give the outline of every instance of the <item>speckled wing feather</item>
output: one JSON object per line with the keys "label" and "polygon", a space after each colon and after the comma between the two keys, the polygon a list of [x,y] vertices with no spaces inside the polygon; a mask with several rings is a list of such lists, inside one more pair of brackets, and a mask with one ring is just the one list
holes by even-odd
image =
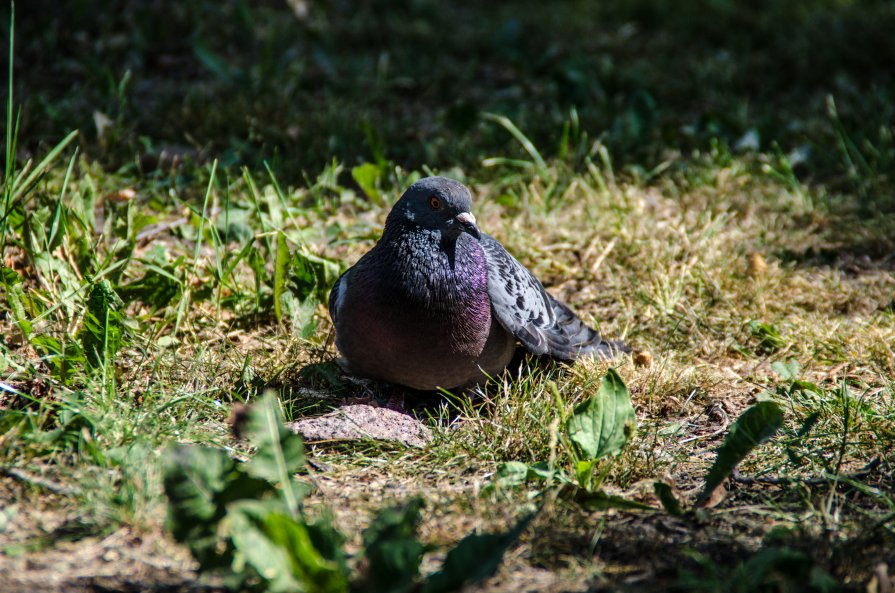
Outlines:
{"label": "speckled wing feather", "polygon": [[556,325],[556,318],[547,293],[540,282],[529,271],[504,249],[498,241],[482,233],[480,241],[486,256],[488,279],[488,292],[494,314],[505,329],[514,335],[532,353],[540,355],[549,353],[550,347],[545,331]]}
{"label": "speckled wing feather", "polygon": [[485,253],[488,269],[488,292],[494,313],[500,323],[510,332],[531,352],[538,355],[548,354],[557,358],[570,360],[586,354],[610,357],[628,349],[619,342],[610,343],[602,340],[598,332],[588,326],[564,304],[547,293],[538,279],[511,255],[492,237],[482,234],[480,242]]}
{"label": "speckled wing feather", "polygon": [[558,358],[569,360],[585,355],[593,355],[606,358],[611,358],[622,352],[631,352],[630,348],[621,341],[608,341],[603,339],[597,331],[587,325],[566,305],[560,301],[548,295],[557,320],[555,329],[546,333],[552,338],[550,342],[552,350],[551,354]]}

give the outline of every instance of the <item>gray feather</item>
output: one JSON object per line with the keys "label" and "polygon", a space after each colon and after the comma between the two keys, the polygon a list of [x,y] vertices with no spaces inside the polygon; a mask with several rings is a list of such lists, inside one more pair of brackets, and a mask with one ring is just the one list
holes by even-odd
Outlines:
{"label": "gray feather", "polygon": [[344,302],[348,281],[348,276],[351,270],[349,269],[344,272],[338,279],[334,285],[330,293],[328,303],[328,307],[332,321],[336,324],[340,314],[340,310]]}
{"label": "gray feather", "polygon": [[556,325],[556,317],[548,295],[539,280],[510,254],[503,247],[498,241],[483,233],[480,240],[486,257],[488,276],[488,292],[494,314],[507,331],[513,334],[530,352],[540,355],[549,353],[550,349],[548,337],[545,332]]}
{"label": "gray feather", "polygon": [[526,268],[507,252],[499,242],[490,236],[482,234],[480,241],[486,256],[488,271],[488,292],[495,318],[531,352],[538,355],[546,354],[564,360],[571,360],[584,355],[593,355],[609,358],[621,352],[630,350],[620,342],[608,342],[603,340],[597,331],[585,324],[570,308],[547,293],[540,281]]}

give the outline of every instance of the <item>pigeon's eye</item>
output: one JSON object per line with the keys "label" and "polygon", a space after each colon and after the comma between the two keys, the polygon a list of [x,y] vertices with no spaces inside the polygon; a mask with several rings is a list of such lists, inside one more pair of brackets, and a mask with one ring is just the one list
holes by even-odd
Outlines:
{"label": "pigeon's eye", "polygon": [[441,208],[442,206],[442,200],[435,196],[431,196],[429,200],[429,204],[430,206],[433,210],[437,210]]}

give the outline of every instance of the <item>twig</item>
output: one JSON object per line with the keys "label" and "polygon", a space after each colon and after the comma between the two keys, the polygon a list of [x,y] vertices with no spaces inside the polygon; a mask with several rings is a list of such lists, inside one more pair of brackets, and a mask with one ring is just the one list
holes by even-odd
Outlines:
{"label": "twig", "polygon": [[729,423],[725,423],[722,427],[712,433],[690,437],[680,440],[677,444],[683,444],[694,441],[706,439],[710,439],[722,434],[728,429]]}
{"label": "twig", "polygon": [[52,480],[31,474],[20,469],[7,467],[0,469],[2,473],[23,482],[44,488],[54,493],[69,496],[77,495],[78,490],[70,488]]}
{"label": "twig", "polygon": [[595,276],[597,271],[602,264],[605,259],[612,250],[616,242],[616,238],[612,238],[597,258],[590,267],[590,273],[592,277]]}
{"label": "twig", "polygon": [[184,225],[190,221],[185,216],[174,220],[156,223],[157,224],[148,225],[137,234],[136,240],[141,243],[147,241],[152,238],[167,231]]}
{"label": "twig", "polygon": [[837,481],[843,477],[850,479],[856,479],[865,477],[870,474],[882,464],[881,457],[875,457],[863,467],[863,468],[851,474],[842,475],[837,473],[833,475],[828,474],[821,477],[809,478],[767,477],[745,477],[740,474],[738,468],[733,470],[731,477],[734,482],[747,485],[752,484],[765,484],[780,485],[797,484],[816,485],[825,484],[831,481]]}

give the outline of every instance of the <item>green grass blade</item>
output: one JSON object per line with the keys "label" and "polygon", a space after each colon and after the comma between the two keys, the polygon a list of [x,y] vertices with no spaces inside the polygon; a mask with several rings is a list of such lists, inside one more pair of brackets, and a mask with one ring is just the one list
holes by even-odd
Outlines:
{"label": "green grass blade", "polygon": [[12,199],[14,200],[25,194],[41,175],[45,173],[53,162],[59,155],[79,134],[79,130],[73,130],[48,153],[30,172],[23,180],[21,175],[14,180],[12,191]]}
{"label": "green grass blade", "polygon": [[213,162],[210,176],[204,198],[202,212],[200,217],[193,262],[192,273],[195,278],[198,266],[203,237],[204,225],[207,215],[207,211],[209,200],[213,190],[218,165],[218,161],[216,158]]}
{"label": "green grass blade", "polygon": [[[12,172],[14,156],[13,147],[13,124],[12,117],[14,101],[14,89],[13,85],[14,73],[15,0],[11,0],[10,5],[10,30],[8,56],[7,114],[6,145],[6,152],[5,173],[4,180],[8,184]],[[7,193],[7,200],[10,198]]]}
{"label": "green grass blade", "polygon": [[286,277],[289,265],[289,251],[285,235],[281,232],[277,232],[277,245],[274,269],[274,309],[276,318],[278,322],[282,322],[283,311],[282,308],[282,298],[284,294]]}
{"label": "green grass blade", "polygon": [[48,248],[53,245],[55,239],[58,232],[63,209],[64,200],[74,165],[78,155],[78,148],[77,146],[69,162],[63,182],[61,191],[56,206],[49,236],[47,239],[47,244]]}
{"label": "green grass blade", "polygon": [[497,123],[507,130],[520,144],[533,160],[539,171],[542,176],[547,177],[547,166],[545,161],[531,140],[508,118],[498,114],[490,113],[486,113],[482,116],[486,119]]}
{"label": "green grass blade", "polygon": [[6,155],[4,179],[4,206],[2,222],[2,228],[0,228],[0,258],[5,250],[6,221],[12,198],[12,174],[15,158],[15,141],[17,137],[18,125],[18,116],[16,121],[15,132],[13,130],[13,121],[14,89],[13,84],[14,64],[15,0],[10,1],[10,29],[8,59],[7,114],[6,141]]}

